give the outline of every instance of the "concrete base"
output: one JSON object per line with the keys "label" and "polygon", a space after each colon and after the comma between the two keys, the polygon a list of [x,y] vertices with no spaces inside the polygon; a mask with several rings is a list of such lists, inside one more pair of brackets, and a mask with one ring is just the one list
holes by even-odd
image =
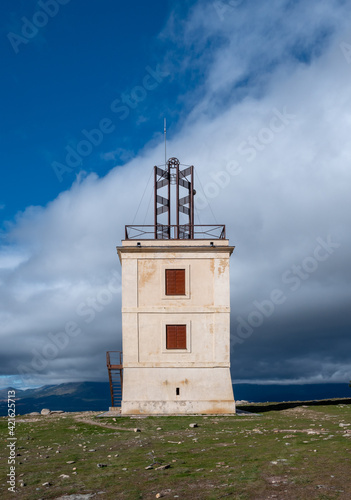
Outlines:
{"label": "concrete base", "polygon": [[[236,409],[235,413],[232,412],[228,413],[215,413],[210,415],[225,416],[254,416],[256,417],[261,415],[257,413],[248,412],[240,409]],[[109,407],[108,411],[97,416],[101,417],[122,417],[121,412],[121,407]],[[188,414],[170,413],[165,414],[154,414],[151,416],[186,416]],[[140,414],[134,414],[126,415],[132,418],[147,418],[149,414],[144,415]],[[191,415],[198,416],[203,416],[203,413],[197,414],[195,413]]]}
{"label": "concrete base", "polygon": [[122,402],[122,415],[211,415],[227,414],[232,415],[236,413],[235,405],[234,401],[220,401],[158,401],[136,402]]}
{"label": "concrete base", "polygon": [[109,407],[109,410],[97,416],[102,417],[120,417],[121,415],[121,407]]}
{"label": "concrete base", "polygon": [[121,415],[171,415],[214,414],[235,414],[236,410],[231,381],[229,367],[195,368],[184,367],[180,368],[147,368],[124,367],[123,397],[121,409]]}

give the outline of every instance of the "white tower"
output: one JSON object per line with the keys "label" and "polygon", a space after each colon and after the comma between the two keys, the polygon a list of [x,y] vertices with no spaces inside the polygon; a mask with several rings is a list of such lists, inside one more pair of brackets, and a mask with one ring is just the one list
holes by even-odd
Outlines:
{"label": "white tower", "polygon": [[[123,375],[122,414],[218,414],[236,413],[230,371],[230,298],[229,259],[234,249],[225,237],[225,226],[194,226],[194,201],[193,166],[182,170],[177,158],[171,158],[164,169],[154,166],[155,186],[155,224],[151,226],[126,226],[126,238],[117,249],[122,267],[122,317]],[[171,225],[171,218],[175,214],[177,224]],[[167,220],[161,223],[162,214],[166,214]],[[170,203],[175,193],[175,207]]]}

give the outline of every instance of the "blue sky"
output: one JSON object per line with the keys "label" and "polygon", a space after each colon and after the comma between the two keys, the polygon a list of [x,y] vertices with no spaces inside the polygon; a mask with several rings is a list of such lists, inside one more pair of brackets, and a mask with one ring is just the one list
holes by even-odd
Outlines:
{"label": "blue sky", "polygon": [[[2,348],[0,362],[3,384],[33,385],[91,379],[91,364],[95,365],[94,380],[106,380],[105,351],[121,347],[120,291],[113,292],[109,302],[103,299],[110,285],[117,290],[120,283],[120,268],[115,249],[122,238],[125,223],[152,223],[150,174],[153,165],[163,163],[163,118],[167,118],[168,154],[196,167],[196,223],[226,223],[229,241],[237,247],[231,261],[231,301],[232,373],[234,381],[259,381],[267,383],[341,382],[350,380],[350,249],[349,212],[351,99],[349,89],[351,67],[350,2],[341,0],[321,1],[257,0],[133,2],[66,0],[12,1],[1,2],[1,52],[3,67],[1,85],[1,165],[0,332]],[[80,333],[53,349],[53,339],[64,338],[74,322]],[[90,323],[79,313],[95,301]],[[282,294],[281,303],[268,307],[278,289]]]}
{"label": "blue sky", "polygon": [[[1,160],[4,170],[0,202],[3,207],[2,217],[12,219],[18,210],[23,210],[29,205],[44,205],[61,191],[70,187],[76,175],[64,175],[60,183],[52,167],[53,161],[64,162],[68,145],[75,147],[84,137],[81,131],[95,129],[103,118],[111,119],[113,132],[104,135],[103,140],[88,157],[83,157],[82,168],[87,172],[95,171],[101,177],[114,165],[114,160],[102,160],[101,154],[117,149],[116,160],[123,162],[136,154],[157,133],[162,133],[163,117],[168,112],[176,123],[178,114],[173,105],[177,98],[177,84],[168,77],[167,88],[158,88],[157,93],[150,90],[134,110],[130,107],[130,115],[121,121],[120,114],[111,112],[111,104],[123,94],[129,95],[135,86],[142,86],[148,67],[155,70],[168,46],[158,36],[166,23],[172,7],[172,2],[153,2],[152,6],[142,1],[126,2],[70,0],[66,5],[60,5],[56,14],[41,28],[36,28],[37,34],[31,38],[18,39],[13,35],[31,34],[29,25],[23,18],[31,22],[36,14],[44,11],[37,2],[25,1],[6,2],[2,4],[2,32],[1,51],[3,67],[1,108],[2,112],[1,147]],[[38,17],[39,24],[46,19]]]}

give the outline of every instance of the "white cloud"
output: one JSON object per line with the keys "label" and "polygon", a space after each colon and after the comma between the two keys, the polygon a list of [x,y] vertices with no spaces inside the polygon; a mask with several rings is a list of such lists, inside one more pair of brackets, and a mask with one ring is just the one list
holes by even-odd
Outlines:
{"label": "white cloud", "polygon": [[[243,1],[236,9],[229,9],[223,21],[216,15],[213,5],[200,2],[172,39],[177,49],[173,62],[181,74],[193,66],[195,71],[203,70],[202,83],[190,89],[183,102],[192,104],[180,130],[168,143],[168,156],[177,156],[184,164],[194,164],[204,189],[218,192],[211,202],[218,223],[226,223],[229,240],[237,247],[232,260],[232,334],[236,334],[239,316],[246,318],[255,307],[252,302],[266,300],[274,288],[281,289],[287,298],[244,343],[233,347],[234,379],[340,381],[350,376],[350,341],[347,333],[350,327],[350,244],[349,217],[351,201],[349,196],[351,147],[350,142],[351,100],[349,90],[351,69],[339,46],[341,40],[348,41],[346,6],[341,2],[293,2],[275,0],[274,5]],[[115,247],[123,237],[124,225],[131,223],[154,163],[162,163],[163,147],[147,147],[141,156],[111,171],[102,179],[93,174],[78,180],[71,188],[45,207],[30,207],[18,217],[7,233],[15,252],[0,255],[0,295],[4,310],[2,317],[2,365],[8,374],[16,374],[18,364],[31,362],[33,348],[40,352],[48,341],[48,334],[65,331],[68,322],[75,322],[81,331],[41,370],[53,381],[91,378],[92,361],[96,379],[106,378],[104,352],[120,346],[120,298],[118,290],[105,307],[99,302],[92,321],[77,313],[79,306],[101,298],[119,268]],[[295,292],[283,280],[281,276],[313,255],[319,239],[329,237],[340,246],[303,279]],[[215,222],[207,206],[197,212],[197,222]],[[272,129],[272,119],[285,110],[295,117],[279,121],[280,130]],[[137,223],[143,223],[152,191],[146,194]],[[227,168],[236,161],[241,168],[239,175],[232,175]],[[197,180],[198,204],[202,195],[202,187]],[[120,152],[112,151],[107,159]]]}
{"label": "white cloud", "polygon": [[14,248],[4,248],[0,253],[0,270],[3,269],[9,269],[9,270],[17,268],[20,264],[26,261],[28,257],[24,254]]}
{"label": "white cloud", "polygon": [[125,162],[130,160],[134,155],[132,151],[122,148],[117,148],[117,149],[107,152],[103,153],[101,156],[102,159],[108,161],[112,161],[110,160]]}

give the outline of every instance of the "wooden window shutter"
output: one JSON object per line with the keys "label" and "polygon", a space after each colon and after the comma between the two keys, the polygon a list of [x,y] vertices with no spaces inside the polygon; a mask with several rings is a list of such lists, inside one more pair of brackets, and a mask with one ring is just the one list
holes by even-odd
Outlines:
{"label": "wooden window shutter", "polygon": [[169,349],[176,349],[177,347],[177,326],[173,325],[167,325],[166,330],[166,348]]}
{"label": "wooden window shutter", "polygon": [[185,295],[185,269],[167,269],[165,274],[166,278],[166,295]]}
{"label": "wooden window shutter", "polygon": [[166,349],[186,349],[186,325],[166,325]]}
{"label": "wooden window shutter", "polygon": [[186,349],[186,325],[177,325],[177,349]]}

